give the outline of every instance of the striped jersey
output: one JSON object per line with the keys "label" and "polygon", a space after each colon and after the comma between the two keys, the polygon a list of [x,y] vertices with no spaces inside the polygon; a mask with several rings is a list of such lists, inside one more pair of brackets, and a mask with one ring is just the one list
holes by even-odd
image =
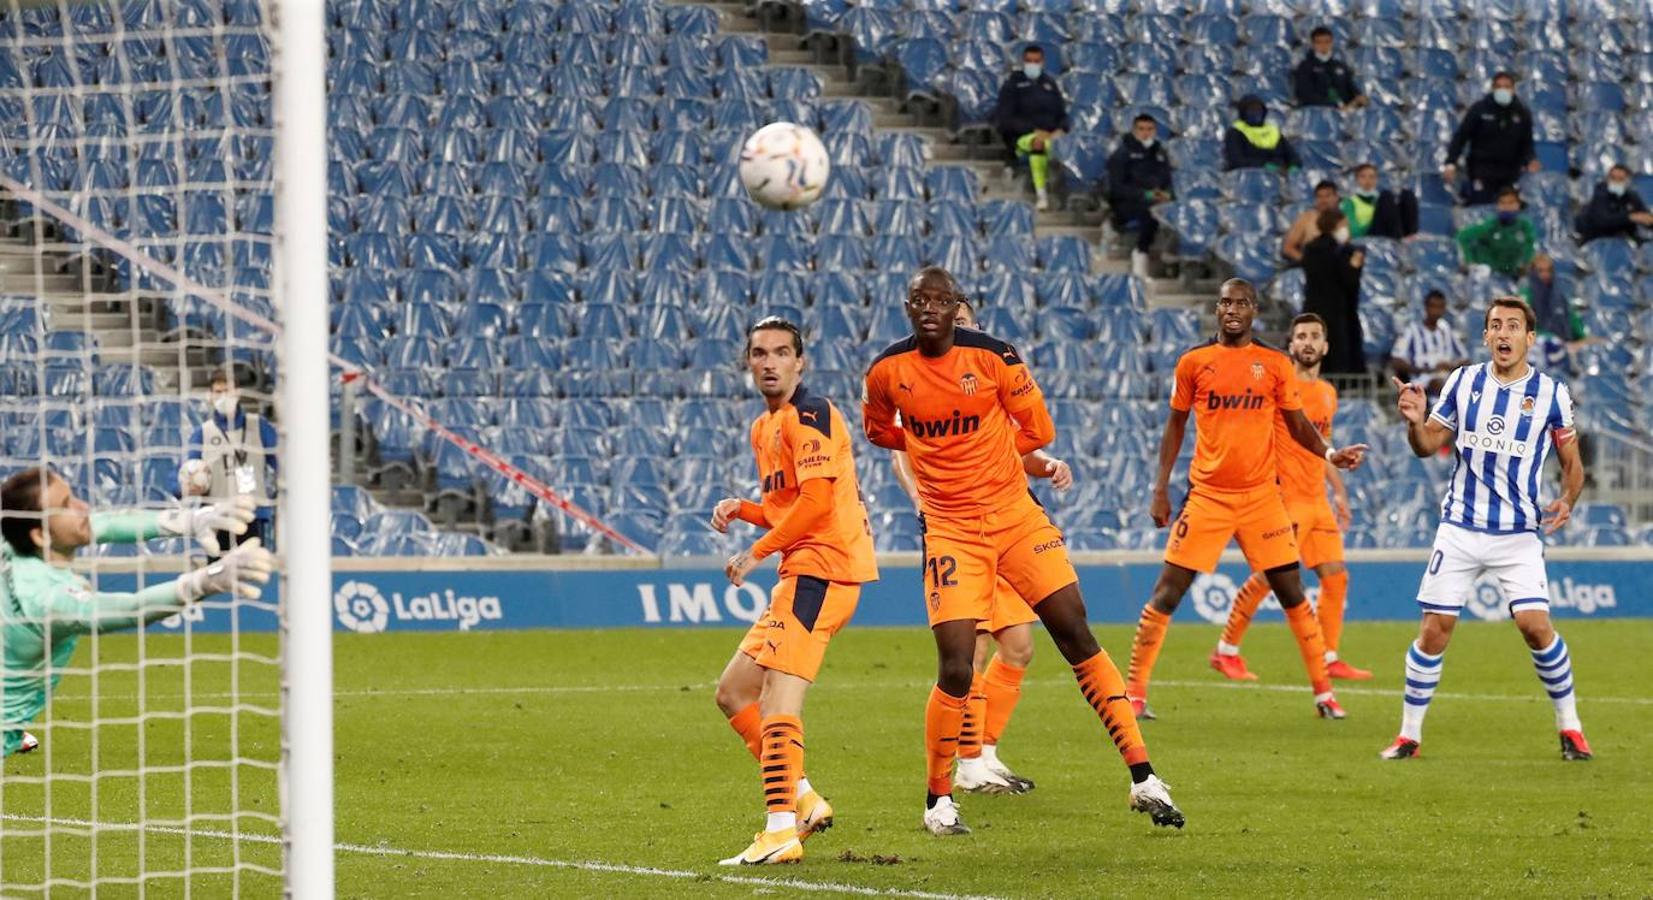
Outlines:
{"label": "striped jersey", "polygon": [[1429,371],[1442,364],[1470,358],[1464,343],[1457,332],[1444,317],[1434,328],[1429,328],[1420,320],[1413,321],[1396,342],[1391,352],[1392,357],[1404,360],[1415,368]]}
{"label": "striped jersey", "polygon": [[1498,381],[1489,362],[1457,368],[1448,378],[1431,416],[1455,431],[1455,463],[1449,488],[1442,502],[1441,521],[1473,530],[1498,534],[1539,530],[1540,524],[1540,475],[1558,433],[1573,428],[1572,400],[1564,383],[1529,367],[1526,375],[1506,385]]}

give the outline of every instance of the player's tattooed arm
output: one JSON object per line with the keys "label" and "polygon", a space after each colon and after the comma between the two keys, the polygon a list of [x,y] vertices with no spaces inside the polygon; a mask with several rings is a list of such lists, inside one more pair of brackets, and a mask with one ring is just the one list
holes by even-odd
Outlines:
{"label": "player's tattooed arm", "polygon": [[1331,465],[1344,469],[1353,469],[1358,467],[1369,446],[1359,443],[1343,448],[1334,448],[1327,444],[1318,431],[1299,408],[1280,411],[1294,441],[1309,451],[1326,458]]}
{"label": "player's tattooed arm", "polygon": [[1351,527],[1352,517],[1347,490],[1341,475],[1335,466],[1328,463],[1326,467],[1326,481],[1332,490],[1333,498],[1333,507],[1339,530],[1346,531]]}
{"label": "player's tattooed arm", "polygon": [[1398,391],[1397,407],[1408,427],[1408,443],[1417,457],[1428,457],[1439,451],[1452,438],[1453,430],[1429,414],[1426,395],[1421,385],[1404,382],[1397,378],[1391,378]]}
{"label": "player's tattooed arm", "polygon": [[917,491],[916,478],[913,472],[908,454],[902,451],[897,451],[892,454],[892,467],[894,471],[896,481],[911,500],[916,511],[922,512],[922,505]]}
{"label": "player's tattooed arm", "polygon": [[1164,429],[1159,450],[1159,463],[1150,512],[1157,527],[1166,527],[1170,521],[1169,481],[1184,440],[1189,411],[1172,408]]}
{"label": "player's tattooed arm", "polygon": [[1562,494],[1545,509],[1544,526],[1546,534],[1552,533],[1564,526],[1570,519],[1572,509],[1581,494],[1586,479],[1577,441],[1568,428],[1566,440],[1556,439],[1556,453],[1561,470]]}

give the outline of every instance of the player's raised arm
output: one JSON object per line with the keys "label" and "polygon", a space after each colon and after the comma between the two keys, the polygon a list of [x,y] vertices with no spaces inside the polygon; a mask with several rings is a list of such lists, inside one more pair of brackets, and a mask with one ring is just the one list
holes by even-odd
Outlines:
{"label": "player's raised arm", "polygon": [[1025,456],[1048,445],[1055,438],[1055,426],[1040,389],[1027,366],[1013,348],[1006,345],[999,357],[1000,375],[998,379],[998,390],[1000,402],[1019,426],[1015,437],[1017,453]]}
{"label": "player's raised arm", "polygon": [[863,399],[863,430],[870,442],[877,446],[891,450],[906,451],[905,432],[896,423],[896,409],[887,387],[883,369],[876,361],[868,372],[865,380]]}
{"label": "player's raised arm", "polygon": [[1362,443],[1339,449],[1329,445],[1304,414],[1300,390],[1289,361],[1282,357],[1279,363],[1280,370],[1276,385],[1276,405],[1292,439],[1306,450],[1324,458],[1335,467],[1347,469],[1357,468],[1368,447]]}
{"label": "player's raised arm", "polygon": [[1398,378],[1391,378],[1398,391],[1397,407],[1408,427],[1408,443],[1417,457],[1427,457],[1436,453],[1450,441],[1456,429],[1457,418],[1456,399],[1457,388],[1463,369],[1458,369],[1449,377],[1433,412],[1427,410],[1427,398],[1421,384],[1403,382]]}

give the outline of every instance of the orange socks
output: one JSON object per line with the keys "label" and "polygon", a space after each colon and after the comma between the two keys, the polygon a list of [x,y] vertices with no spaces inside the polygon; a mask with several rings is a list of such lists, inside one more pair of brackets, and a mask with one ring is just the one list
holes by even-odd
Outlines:
{"label": "orange socks", "polygon": [[762,755],[760,759],[760,769],[767,811],[771,814],[796,814],[796,788],[803,769],[804,746],[801,720],[795,715],[773,715],[762,720]]}
{"label": "orange socks", "polygon": [[937,686],[932,688],[926,708],[925,731],[928,793],[939,796],[951,793],[952,765],[958,750],[959,738],[968,698],[950,696]]}
{"label": "orange socks", "polygon": [[1322,578],[1317,613],[1320,628],[1326,649],[1333,654],[1337,652],[1340,641],[1349,582],[1349,573],[1345,570]]}
{"label": "orange socks", "polygon": [[1301,655],[1316,696],[1328,693],[1333,689],[1327,673],[1325,657],[1325,645],[1311,606],[1307,601],[1284,610],[1288,623],[1296,638]]}
{"label": "orange socks", "polygon": [[[1125,693],[1125,686],[1116,667],[1105,650],[1099,650],[1097,654],[1073,667],[1081,692],[1099,716],[1107,731],[1128,766],[1148,762],[1148,752],[1142,739],[1138,724]],[[1163,637],[1163,623],[1159,633]]]}
{"label": "orange socks", "polygon": [[762,724],[758,702],[753,702],[728,719],[729,725],[741,738],[754,758],[761,759]]}
{"label": "orange socks", "polygon": [[958,757],[963,758],[978,758],[982,751],[984,722],[988,704],[983,675],[978,673],[973,676],[970,692],[967,696],[958,743]]}
{"label": "orange socks", "polygon": [[1240,588],[1233,602],[1221,639],[1223,644],[1238,647],[1256,612],[1264,598],[1269,594],[1270,589],[1264,574],[1254,572]]}
{"label": "orange socks", "polygon": [[982,678],[985,692],[986,708],[983,730],[983,743],[993,745],[997,744],[1012,715],[1021,695],[1021,685],[1026,669],[1012,666],[1004,662],[995,654]]}
{"label": "orange socks", "polygon": [[1146,698],[1149,679],[1163,643],[1171,618],[1148,604],[1143,609],[1133,643],[1126,693],[1141,700]]}

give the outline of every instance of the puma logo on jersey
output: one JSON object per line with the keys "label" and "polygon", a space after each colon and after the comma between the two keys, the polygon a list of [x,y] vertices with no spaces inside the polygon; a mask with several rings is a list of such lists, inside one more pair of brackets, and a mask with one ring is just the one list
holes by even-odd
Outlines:
{"label": "puma logo on jersey", "polygon": [[963,416],[959,410],[954,410],[951,417],[937,420],[925,420],[914,418],[906,419],[906,425],[917,437],[928,437],[960,436],[974,433],[980,429],[981,421],[979,416]]}
{"label": "puma logo on jersey", "polygon": [[800,420],[805,421],[814,422],[818,420],[818,415],[817,411],[804,409],[799,411],[798,413]]}
{"label": "puma logo on jersey", "polygon": [[898,385],[898,390],[911,394],[912,392],[912,387],[904,383]]}

